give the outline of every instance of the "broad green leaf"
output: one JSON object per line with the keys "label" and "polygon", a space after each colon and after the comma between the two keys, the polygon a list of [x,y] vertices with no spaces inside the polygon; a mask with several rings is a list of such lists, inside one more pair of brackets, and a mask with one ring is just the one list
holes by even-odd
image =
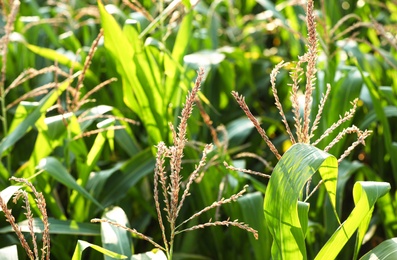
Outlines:
{"label": "broad green leaf", "polygon": [[83,173],[80,174],[80,178],[82,179],[82,184],[84,185],[87,183],[89,176],[90,173],[95,166],[100,156],[105,144],[106,140],[106,133],[102,132],[97,135],[91,148],[87,156],[86,161],[86,166]]}
{"label": "broad green leaf", "polygon": [[[104,30],[105,46],[115,61],[117,70],[122,80],[124,99],[124,103],[139,116],[145,126],[151,140],[154,145],[163,139],[163,133],[165,125],[162,111],[159,111],[159,104],[162,104],[162,100],[156,91],[155,86],[147,84],[148,79],[146,75],[148,72],[147,62],[140,52],[139,54],[131,45],[129,41],[115,20],[105,9],[100,0],[98,4],[101,17],[101,23]],[[138,53],[142,60],[137,59]]]}
{"label": "broad green leaf", "polygon": [[[275,259],[306,259],[305,236],[305,231],[308,228],[301,225],[307,223],[307,217],[299,216],[303,211],[298,209],[298,201],[301,195],[306,182],[318,171],[324,181],[331,203],[335,210],[336,204],[337,162],[335,157],[315,147],[305,144],[298,143],[293,145],[283,156],[275,167],[269,182],[266,192],[264,204],[265,217],[271,233],[273,237],[272,256]],[[302,219],[306,223],[301,223]]]}
{"label": "broad green leaf", "polygon": [[315,259],[335,259],[341,250],[357,229],[358,233],[356,243],[356,251],[355,258],[359,250],[369,223],[374,207],[376,201],[390,190],[390,184],[383,182],[369,182],[356,182],[353,188],[353,196],[355,204],[355,207],[348,217],[322,248]]}
{"label": "broad green leaf", "polygon": [[57,61],[60,64],[70,67],[72,67],[78,70],[82,70],[83,69],[83,65],[78,62],[74,61],[73,61],[68,57],[60,53],[55,50],[41,47],[29,44],[26,44],[26,47],[33,52],[48,59]]}
{"label": "broad green leaf", "polygon": [[[133,250],[130,233],[128,231],[116,226],[110,224],[105,222],[101,222],[101,227],[102,245],[105,249],[125,255],[128,257],[132,256]],[[102,218],[115,222],[123,226],[130,226],[128,219],[125,213],[121,207],[115,207],[105,212]],[[110,259],[110,258],[105,256],[105,259]]]}
{"label": "broad green leaf", "polygon": [[78,192],[87,199],[91,201],[96,204],[99,208],[103,209],[103,206],[94,198],[82,187],[75,180],[72,175],[70,175],[66,169],[56,158],[52,157],[48,157],[41,160],[38,166],[38,169],[43,170],[44,170],[52,176],[52,177],[72,190],[76,190]]}
{"label": "broad green leaf", "polygon": [[[397,223],[396,206],[393,199],[393,194],[390,192],[380,198],[377,202],[377,208],[379,213],[380,210],[382,217],[382,224],[387,237],[394,237],[397,232],[397,228],[396,223]],[[371,168],[367,165],[363,164],[361,169],[366,179],[374,181],[382,182],[383,181],[375,170]]]}
{"label": "broad green leaf", "polygon": [[0,187],[3,188],[7,187],[8,185],[8,178],[11,177],[11,173],[9,173],[8,169],[5,168],[4,164],[0,162]]}
{"label": "broad green leaf", "polygon": [[[35,124],[38,131],[37,137],[35,141],[34,149],[28,161],[18,170],[17,174],[25,178],[29,178],[35,174],[35,168],[42,159],[50,155],[54,150],[63,145],[65,145],[65,154],[69,155],[66,149],[70,149],[71,145],[69,144],[76,146],[77,143],[81,144],[82,140],[77,140],[69,143],[68,134],[75,136],[81,133],[79,125],[76,118],[73,113],[68,113],[64,114],[45,118],[44,115],[37,120]],[[47,175],[40,175],[36,177],[37,179],[37,188],[42,191],[49,209],[55,217],[63,219],[66,218],[63,211],[61,210],[63,206],[59,204],[59,200],[55,199],[52,192],[53,188],[51,186],[50,177]],[[84,158],[84,166],[86,162],[85,158],[87,156],[82,154],[86,150],[83,143],[74,155],[78,159]],[[79,160],[77,160],[77,166],[80,171],[81,164]],[[67,163],[70,161],[68,156],[63,157]]]}
{"label": "broad green leaf", "polygon": [[65,122],[69,121],[69,118],[74,115],[71,113],[65,113],[67,114],[48,117],[46,119],[45,114],[37,120],[35,124],[38,134],[35,143],[34,149],[30,157],[28,162],[25,163],[24,167],[20,168],[18,172],[23,178],[28,178],[35,174],[35,168],[38,164],[40,160],[48,156],[59,146],[63,144],[63,141],[66,136],[66,129]]}
{"label": "broad green leaf", "polygon": [[266,223],[263,212],[261,208],[263,204],[263,196],[259,191],[254,193],[250,193],[241,197],[237,201],[241,208],[242,213],[244,217],[244,221],[250,225],[254,229],[258,231],[259,237],[257,241],[250,233],[248,236],[251,245],[255,255],[255,259],[259,260],[264,259],[270,259],[271,255],[270,250],[272,242],[272,238],[266,227]]}
{"label": "broad green leaf", "polygon": [[118,200],[126,196],[126,192],[140,180],[145,176],[153,172],[155,161],[152,154],[151,150],[148,148],[139,153],[126,162],[120,167],[120,171],[112,175],[112,178],[109,178],[106,183],[106,186],[109,187],[106,191],[101,201],[103,205],[107,206],[111,205]]}
{"label": "broad green leaf", "polygon": [[[330,99],[336,99],[341,96],[345,97],[338,102],[330,102],[326,104],[325,111],[327,111],[326,122],[326,127],[328,127],[335,122],[339,120],[340,116],[343,115],[352,108],[351,102],[359,96],[363,85],[363,81],[360,73],[356,67],[343,67],[338,71],[342,76],[332,85],[332,89]],[[343,153],[346,146],[346,140],[339,142],[332,147],[329,152],[330,153],[336,156],[339,156]],[[340,131],[333,131],[330,135],[321,142],[319,147],[324,147],[330,143],[337,135]],[[346,122],[340,125],[338,129],[342,130],[344,128],[350,126],[351,122]],[[318,130],[317,134],[321,134],[324,129],[323,129],[319,131]]]}
{"label": "broad green leaf", "polygon": [[[379,119],[375,110],[371,110],[365,117],[365,118],[362,123],[361,123],[359,128],[361,129],[365,129],[369,127],[370,127],[371,123],[377,122]],[[384,114],[386,118],[397,117],[397,107],[395,106],[386,106],[384,107],[383,108]]]}
{"label": "broad green leaf", "polygon": [[87,183],[87,188],[94,197],[99,197],[104,187],[107,183],[109,177],[117,171],[123,166],[123,162],[117,162],[112,168],[104,170],[97,172],[93,172]]}
{"label": "broad green leaf", "polygon": [[185,55],[189,46],[189,44],[192,38],[193,28],[193,24],[192,22],[194,13],[190,12],[183,18],[182,22],[179,27],[178,33],[173,47],[172,53],[172,57],[165,55],[164,59],[164,63],[165,73],[167,76],[165,84],[166,89],[165,98],[166,102],[172,102],[175,92],[179,89],[178,84],[181,80],[181,73],[185,73],[179,69],[179,65],[183,63],[183,58]]}
{"label": "broad green leaf", "polygon": [[13,246],[9,246],[1,248],[0,249],[0,259],[5,260],[12,260],[19,259],[18,256],[18,254],[17,245],[11,245]]}
{"label": "broad green leaf", "polygon": [[[343,160],[338,167],[337,197],[336,207],[337,205],[336,211],[339,216],[343,215],[342,214],[342,206],[350,202],[345,199],[346,191],[348,182],[351,178],[363,165],[357,161],[351,162],[347,160]],[[334,210],[333,206],[326,200],[325,200],[320,195],[316,205],[317,205],[318,211],[321,211],[324,217],[323,223],[327,223],[324,226],[327,238],[331,236],[334,232],[340,225],[340,222],[336,219],[332,217]],[[325,243],[325,240],[322,242]]]}
{"label": "broad green leaf", "polygon": [[22,101],[17,107],[15,112],[14,117],[9,128],[9,132],[15,131],[14,130],[15,128],[24,121],[27,116],[37,107],[39,103],[38,102],[34,102]]}
{"label": "broad green leaf", "polygon": [[309,220],[308,215],[310,207],[310,204],[305,202],[298,201],[298,214],[299,220],[301,224],[302,230],[304,236],[305,238],[308,230],[308,228]]}
{"label": "broad green leaf", "polygon": [[[43,57],[57,62],[70,68],[74,68],[76,70],[83,70],[84,66],[80,63],[72,60],[68,57],[52,49],[41,47],[30,44],[25,44],[28,49],[37,54]],[[89,68],[86,72],[86,78],[91,79],[94,83],[98,84],[99,82],[98,78],[95,75]]]}
{"label": "broad green leaf", "polygon": [[386,117],[384,108],[381,101],[382,99],[379,92],[378,92],[376,87],[368,75],[364,74],[364,73],[358,62],[357,65],[360,70],[361,75],[369,91],[372,101],[373,106],[376,113],[377,117],[382,125],[384,141],[387,153],[390,155],[390,159],[393,171],[392,172],[395,181],[397,179],[397,155],[394,151],[394,147],[390,125],[387,117]]}
{"label": "broad green leaf", "polygon": [[[34,123],[38,131],[33,150],[28,161],[21,167],[17,170],[17,175],[23,178],[29,178],[35,175],[35,167],[39,164],[40,160],[48,156],[58,147],[63,144],[63,140],[66,135],[66,129],[64,120],[66,120],[72,114],[71,113],[65,114],[65,119],[62,115],[46,118],[44,114]],[[42,191],[48,208],[56,218],[65,219],[66,217],[62,209],[53,194],[51,184],[48,176],[40,175],[36,176],[37,181],[36,188]]]}
{"label": "broad green leaf", "polygon": [[60,84],[58,88],[53,90],[41,99],[38,105],[25,119],[10,133],[4,138],[2,140],[0,144],[0,156],[2,156],[7,149],[13,145],[24,136],[26,132],[30,129],[41,116],[45,114],[48,109],[54,104],[58,97],[69,85],[71,81],[67,80]]}
{"label": "broad green leaf", "polygon": [[232,121],[226,126],[229,140],[230,144],[230,146],[237,146],[243,144],[246,139],[251,133],[254,128],[253,124],[251,122],[248,118],[244,117],[243,118],[239,118]]}
{"label": "broad green leaf", "polygon": [[128,257],[108,250],[96,245],[82,240],[78,240],[77,243],[74,253],[72,257],[72,260],[81,260],[82,258],[82,254],[85,249],[89,247],[107,256],[117,259],[125,259]]}
{"label": "broad green leaf", "polygon": [[[49,218],[49,226],[50,234],[76,235],[87,236],[100,236],[100,230],[99,225],[90,223],[83,223],[77,222],[73,220],[60,220],[52,218]],[[33,218],[33,229],[35,233],[42,233],[44,229],[44,224],[40,218]],[[17,223],[20,228],[22,232],[29,232],[29,227],[28,220],[24,220]],[[0,234],[9,233],[13,233],[14,232],[11,226],[7,226],[0,229]]]}
{"label": "broad green leaf", "polygon": [[362,260],[390,260],[397,259],[397,238],[394,238],[384,241],[373,249],[365,254],[364,256],[359,259]]}

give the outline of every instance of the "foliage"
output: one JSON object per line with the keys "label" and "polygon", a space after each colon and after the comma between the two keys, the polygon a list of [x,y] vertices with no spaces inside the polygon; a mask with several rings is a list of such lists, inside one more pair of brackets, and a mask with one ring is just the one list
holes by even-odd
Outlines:
{"label": "foliage", "polygon": [[[243,230],[218,226],[184,233],[173,240],[173,259],[263,259],[278,258],[276,229],[285,227],[272,222],[271,211],[290,216],[293,226],[298,222],[299,238],[294,242],[300,257],[312,259],[339,253],[338,259],[369,258],[372,253],[385,260],[384,248],[393,248],[397,234],[396,199],[397,170],[396,111],[396,4],[391,0],[380,3],[350,0],[336,4],[332,1],[315,1],[313,8],[318,23],[315,44],[312,31],[304,25],[305,4],[300,1],[253,0],[245,1],[74,1],[0,1],[2,16],[0,33],[1,71],[0,192],[5,203],[22,187],[14,185],[16,180],[28,179],[45,199],[48,222],[43,224],[44,216],[32,188],[33,196],[24,197],[26,203],[14,205],[12,213],[30,248],[43,238],[48,223],[51,240],[51,258],[56,259],[112,257],[159,256],[159,252],[139,236],[108,224],[134,228],[154,241],[165,241],[158,217],[170,217],[155,204],[154,175],[159,141],[169,150],[175,134],[168,124],[178,125],[185,95],[192,89],[197,69],[204,66],[204,80],[186,130],[187,143],[183,150],[181,179],[187,180],[202,158],[203,143],[213,143],[213,151],[208,154],[201,173],[190,187],[190,195],[178,213],[178,220],[186,220],[215,201],[231,197],[248,185],[245,193],[234,203],[206,211],[186,228],[198,227],[203,220],[238,219],[258,231],[258,240]],[[0,254],[17,255],[22,259],[31,256],[19,241],[23,237],[0,217]],[[290,169],[303,171],[290,193],[281,188]],[[250,116],[245,118],[231,96],[236,98],[239,105],[248,104]],[[288,194],[294,194],[289,205],[271,202]],[[365,139],[367,145],[351,149],[351,144]],[[262,129],[268,138],[253,133],[253,128]],[[100,224],[90,223],[93,218],[107,219]],[[159,195],[158,201],[166,198],[168,188]],[[321,180],[323,169],[333,174]],[[338,121],[339,130],[326,132]],[[293,97],[290,101],[288,84],[292,84]],[[30,205],[31,212],[24,216],[25,205]],[[267,153],[270,139],[273,153]],[[342,158],[338,166],[335,158]]]}

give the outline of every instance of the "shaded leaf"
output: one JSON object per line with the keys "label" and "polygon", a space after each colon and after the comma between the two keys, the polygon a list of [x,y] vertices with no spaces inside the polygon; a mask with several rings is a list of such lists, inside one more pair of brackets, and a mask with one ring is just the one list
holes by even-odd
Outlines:
{"label": "shaded leaf", "polygon": [[393,238],[385,241],[380,244],[360,258],[360,260],[390,260],[397,259],[397,238]]}
{"label": "shaded leaf", "polygon": [[355,256],[356,256],[362,243],[365,233],[367,230],[374,207],[376,201],[390,190],[390,184],[383,182],[356,182],[353,188],[353,196],[355,204],[355,207],[347,219],[342,224],[339,228],[322,248],[316,257],[316,259],[335,259],[337,255],[358,228],[358,233],[356,243],[356,249]]}
{"label": "shaded leaf", "polygon": [[[81,223],[71,220],[60,220],[52,218],[49,218],[49,222],[50,226],[49,225],[50,234],[78,235],[93,236],[100,236],[100,229],[98,225],[90,223]],[[42,220],[39,218],[33,218],[33,229],[35,233],[43,233],[44,227]],[[28,224],[28,220],[24,220],[16,224],[20,227],[22,232],[30,232]],[[0,229],[0,233],[4,234],[5,233],[12,233],[14,232],[11,226],[7,226]]]}

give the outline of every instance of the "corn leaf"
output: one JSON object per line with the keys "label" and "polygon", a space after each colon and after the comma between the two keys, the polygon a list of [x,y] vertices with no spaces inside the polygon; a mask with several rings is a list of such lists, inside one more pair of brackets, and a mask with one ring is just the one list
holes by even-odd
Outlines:
{"label": "corn leaf", "polygon": [[105,9],[100,0],[98,4],[101,17],[101,23],[104,30],[105,46],[115,61],[117,70],[122,80],[124,99],[124,103],[139,116],[145,126],[151,140],[155,145],[164,138],[162,134],[165,128],[165,122],[163,122],[163,117],[161,110],[162,98],[156,90],[155,86],[148,84],[148,79],[147,77],[150,73],[144,52],[138,52],[138,50],[134,49],[130,42],[134,40],[139,41],[137,34],[135,39],[128,39],[126,33],[131,36],[132,27],[127,32],[123,32],[115,20]]}
{"label": "corn leaf", "polygon": [[106,189],[106,192],[103,192],[103,196],[101,199],[102,204],[106,206],[111,205],[128,194],[125,191],[130,189],[132,187],[142,178],[147,175],[153,172],[155,161],[152,154],[152,152],[149,148],[140,152],[120,166],[120,171],[113,173],[111,178],[107,179],[106,183],[106,187],[112,187]]}
{"label": "corn leaf", "polygon": [[72,259],[73,260],[79,260],[83,259],[82,256],[84,250],[89,247],[107,256],[117,259],[126,259],[127,257],[123,255],[118,254],[109,250],[105,249],[101,247],[82,240],[78,240],[77,243]]}
{"label": "corn leaf", "polygon": [[270,259],[271,256],[268,248],[270,248],[272,242],[272,238],[270,234],[266,228],[266,224],[263,212],[261,209],[261,205],[263,205],[263,196],[260,192],[256,192],[245,195],[238,199],[238,202],[242,211],[244,217],[244,221],[250,224],[251,227],[258,231],[259,237],[258,241],[251,235],[247,235],[255,255],[255,259]]}
{"label": "corn leaf", "polygon": [[397,179],[397,161],[396,144],[393,140],[392,136],[391,129],[388,119],[386,116],[385,109],[381,101],[383,96],[378,92],[376,87],[368,75],[365,74],[359,64],[357,63],[359,69],[365,83],[368,88],[372,101],[373,107],[376,113],[377,117],[381,123],[383,127],[383,135],[385,147],[387,152],[390,156],[390,161],[393,169],[392,173],[395,181]]}
{"label": "corn leaf", "polygon": [[[101,222],[101,229],[102,245],[105,249],[125,255],[129,257],[133,254],[132,249],[133,249],[131,240],[131,236],[128,231],[116,226],[110,224],[105,222]],[[103,218],[119,224],[123,226],[130,226],[128,219],[125,213],[122,208],[118,207],[114,207],[104,213]],[[106,256],[105,256],[105,259],[112,259]]]}
{"label": "corn leaf", "polygon": [[[49,226],[50,234],[76,235],[95,236],[100,236],[100,230],[99,225],[90,223],[85,223],[77,222],[73,220],[62,220],[51,218],[49,218]],[[44,229],[44,224],[40,218],[33,218],[33,231],[36,233],[42,233]],[[22,232],[30,232],[28,220],[24,220],[17,223],[20,228]],[[11,226],[6,226],[0,229],[0,234],[10,233],[14,232]]]}
{"label": "corn leaf", "polygon": [[358,230],[356,244],[355,259],[368,227],[376,201],[390,190],[390,184],[383,182],[356,182],[353,188],[353,196],[355,204],[355,207],[347,219],[331,237],[328,241],[322,248],[315,259],[335,259],[341,250],[356,230]]}
{"label": "corn leaf", "polygon": [[303,217],[303,212],[308,212],[307,207],[300,204],[298,211],[298,201],[302,193],[302,189],[311,176],[318,171],[324,181],[324,184],[328,192],[331,203],[335,210],[336,204],[337,159],[331,155],[322,151],[315,147],[304,144],[295,144],[285,153],[276,166],[271,176],[265,197],[264,206],[265,217],[271,233],[273,237],[272,252],[273,259],[306,259],[305,236],[305,231],[308,228],[303,226],[302,221],[307,226],[307,215]]}
{"label": "corn leaf", "polygon": [[12,146],[25,135],[25,134],[35,123],[55,102],[60,94],[69,86],[71,80],[67,80],[60,84],[58,88],[53,90],[40,100],[39,105],[27,116],[25,120],[21,123],[10,133],[1,141],[0,146],[0,156],[2,156],[6,150]]}
{"label": "corn leaf", "polygon": [[[81,63],[74,61],[65,55],[58,52],[58,51],[51,49],[37,46],[30,44],[26,44],[26,47],[31,51],[41,56],[50,60],[56,61],[58,63],[66,66],[70,68],[74,68],[76,70],[83,70],[83,66],[84,67]],[[91,80],[94,83],[98,85],[99,81],[95,74],[89,69],[87,69],[86,74],[86,78]]]}
{"label": "corn leaf", "polygon": [[49,173],[52,177],[72,190],[76,190],[78,192],[87,199],[91,201],[96,204],[99,208],[103,209],[103,206],[94,198],[81,186],[75,180],[72,175],[70,175],[66,169],[56,158],[52,157],[48,157],[41,160],[39,166],[37,167],[41,170],[44,170]]}
{"label": "corn leaf", "polygon": [[397,238],[393,238],[385,241],[380,244],[372,250],[366,253],[360,260],[376,260],[397,259]]}

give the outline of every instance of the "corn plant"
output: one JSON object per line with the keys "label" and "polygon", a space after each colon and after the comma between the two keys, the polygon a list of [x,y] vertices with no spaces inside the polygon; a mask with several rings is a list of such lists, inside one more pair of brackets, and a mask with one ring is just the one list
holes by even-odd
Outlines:
{"label": "corn plant", "polygon": [[[182,183],[182,165],[183,151],[187,141],[186,134],[188,120],[192,112],[194,103],[196,99],[203,78],[204,70],[201,69],[196,80],[195,86],[187,96],[185,105],[181,113],[180,122],[178,128],[178,132],[170,125],[173,136],[174,145],[167,147],[164,142],[160,142],[157,146],[156,164],[154,174],[154,197],[157,215],[162,235],[163,242],[163,246],[154,241],[136,230],[105,219],[93,219],[92,222],[105,222],[127,230],[141,238],[149,242],[158,249],[162,250],[166,253],[167,259],[173,259],[174,243],[175,236],[184,232],[214,226],[234,226],[252,233],[255,238],[258,238],[258,232],[242,222],[235,220],[212,221],[211,218],[208,222],[201,224],[197,224],[190,227],[184,227],[187,223],[200,216],[212,209],[237,200],[245,193],[246,187],[241,191],[226,199],[222,198],[221,200],[214,202],[185,220],[178,223],[177,219],[185,201],[190,194],[190,187],[199,176],[206,163],[207,155],[212,149],[212,145],[209,144],[205,146],[202,157],[200,161],[193,172],[189,174],[188,182]],[[166,230],[162,214],[162,207],[165,214],[169,226]],[[164,204],[163,207],[160,202],[160,189],[161,187]],[[165,164],[167,158],[170,164],[169,171],[169,175]]]}
{"label": "corn plant", "polygon": [[[264,209],[266,221],[273,238],[272,255],[273,259],[308,259],[305,240],[308,230],[308,214],[310,204],[307,202],[320,185],[324,186],[339,226],[326,243],[317,254],[315,259],[334,259],[357,230],[354,254],[354,259],[357,259],[361,245],[368,227],[376,201],[390,190],[390,184],[383,182],[358,182],[354,185],[353,192],[355,207],[346,220],[341,224],[337,211],[336,199],[338,174],[338,166],[358,144],[365,144],[365,139],[370,135],[371,131],[361,131],[355,126],[348,127],[340,131],[332,141],[322,151],[314,146],[337,129],[340,125],[353,117],[356,109],[357,99],[352,102],[353,107],[322,133],[316,141],[310,141],[320,121],[327,98],[331,90],[330,84],[319,104],[318,112],[312,124],[310,119],[312,96],[316,78],[316,61],[318,55],[314,13],[314,1],[307,2],[308,52],[299,58],[291,75],[292,85],[291,97],[294,117],[295,135],[291,130],[277,94],[276,83],[276,76],[280,69],[288,64],[281,62],[275,67],[271,74],[271,84],[276,106],[279,111],[292,145],[284,155],[280,154],[246,104],[244,98],[236,92],[232,93],[238,103],[260,134],[272,152],[279,161],[273,171],[265,194]],[[357,134],[357,140],[337,159],[327,152],[346,135],[353,133]],[[303,114],[301,117],[298,93],[301,77],[304,73],[302,65],[307,64],[305,73],[306,81],[304,96]],[[310,192],[312,177],[317,171],[322,178]],[[306,186],[306,193],[302,192]]]}
{"label": "corn plant", "polygon": [[[5,202],[21,188],[11,176],[27,178],[46,199],[52,259],[98,259],[103,252],[105,258],[158,257],[188,258],[207,257],[215,259],[270,259],[273,237],[288,235],[287,228],[274,220],[273,215],[295,227],[291,246],[309,259],[333,257],[341,247],[338,258],[347,258],[371,250],[363,259],[374,254],[385,259],[397,236],[395,211],[396,153],[395,149],[396,85],[396,9],[393,1],[343,1],[339,4],[325,0],[315,1],[318,43],[313,44],[313,32],[304,26],[306,1],[239,1],[135,1],[0,1],[1,106],[0,145],[0,195]],[[238,219],[258,231],[258,239],[243,229],[215,227],[172,235],[160,179],[156,180],[158,200],[165,231],[164,240],[153,192],[158,148],[162,149],[166,174],[171,168],[170,150],[174,149],[173,127],[168,127],[168,121],[177,126],[184,96],[192,84],[198,66],[205,66],[206,75],[196,101],[197,107],[189,117],[182,160],[180,196],[185,198],[177,216],[171,215],[171,223],[179,224],[215,201],[232,197],[248,185],[247,191],[233,203],[207,211],[180,227],[174,226],[176,232],[196,226],[210,218],[213,223]],[[0,213],[0,258],[18,252],[26,251],[13,228]],[[11,210],[34,255],[34,245],[29,237],[36,236],[38,249],[45,225],[38,217],[33,217],[33,232],[19,203]],[[346,240],[354,228],[353,222],[360,222],[360,212],[371,211],[373,203],[362,203],[372,187],[379,187],[379,195],[387,189],[386,181],[392,183],[391,191],[377,199],[368,230],[361,243],[366,218],[355,239]],[[189,196],[183,193],[193,171],[205,161],[200,161],[206,143],[213,143],[200,174],[189,187]],[[294,176],[293,199],[281,197],[277,187],[289,187],[281,176]],[[248,111],[245,101],[258,120],[253,123],[236,108],[230,95],[231,90],[239,103]],[[28,196],[32,215],[42,216],[32,196]],[[269,203],[271,197],[290,202],[290,207]],[[284,168],[303,172],[298,174],[281,175]],[[275,240],[273,254],[286,247]],[[106,220],[99,225],[88,221],[99,217]],[[304,53],[306,47],[310,50],[296,62],[287,62]],[[299,81],[313,85],[313,89],[299,87]],[[266,151],[262,136],[275,153]],[[135,227],[137,234],[118,227]],[[261,135],[251,134],[256,125]],[[368,186],[363,180],[377,181]],[[166,187],[179,188],[167,182]],[[148,240],[142,240],[140,234],[145,234]],[[267,211],[263,211],[264,195]],[[304,165],[314,166],[306,171]],[[300,163],[299,167],[289,161]]]}

